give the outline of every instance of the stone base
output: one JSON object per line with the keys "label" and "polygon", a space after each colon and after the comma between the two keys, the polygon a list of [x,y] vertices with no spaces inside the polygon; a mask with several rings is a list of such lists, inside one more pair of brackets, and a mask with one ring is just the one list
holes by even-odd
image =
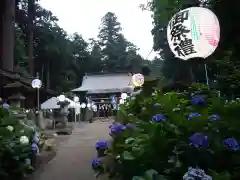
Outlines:
{"label": "stone base", "polygon": [[56,155],[56,151],[54,150],[52,151],[45,151],[39,154],[36,159],[36,166],[35,164],[36,169],[38,169],[45,164],[46,164],[52,160]]}
{"label": "stone base", "polygon": [[56,129],[56,134],[59,135],[71,135],[72,133],[72,128],[68,128],[70,127],[66,128],[60,129]]}
{"label": "stone base", "polygon": [[36,173],[41,173],[43,170],[43,166],[52,160],[56,155],[56,150],[52,150],[54,151],[45,151],[41,152],[38,156],[37,154],[35,165],[34,163],[35,169],[35,171],[31,174],[25,175],[27,176],[23,179],[25,180],[34,180],[34,178],[36,175]]}
{"label": "stone base", "polygon": [[107,174],[99,174],[101,175],[97,174],[95,175],[96,179],[97,180],[109,180],[109,178]]}

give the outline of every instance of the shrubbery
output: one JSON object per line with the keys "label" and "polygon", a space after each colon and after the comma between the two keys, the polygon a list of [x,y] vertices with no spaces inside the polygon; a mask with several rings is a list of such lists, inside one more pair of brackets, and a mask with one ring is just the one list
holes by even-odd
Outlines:
{"label": "shrubbery", "polygon": [[240,154],[238,141],[240,144],[240,119],[240,100],[228,102],[223,99],[219,98],[215,92],[209,91],[203,86],[192,86],[188,91],[180,93],[172,92],[165,94],[158,90],[149,97],[139,95],[133,100],[126,103],[119,113],[117,121],[110,129],[113,140],[112,146],[108,152],[109,155],[113,156],[117,168],[112,168],[108,169],[111,176],[119,177],[124,180],[139,179],[165,179],[169,180],[188,179],[197,176],[207,179],[222,180],[240,180]]}
{"label": "shrubbery", "polygon": [[39,151],[39,142],[41,145],[40,138],[41,138],[35,127],[29,126],[22,121],[14,117],[10,109],[3,106],[0,109],[0,117],[1,115],[0,124],[0,179],[3,180],[18,179],[22,179],[25,175],[33,171],[33,166],[36,155]]}

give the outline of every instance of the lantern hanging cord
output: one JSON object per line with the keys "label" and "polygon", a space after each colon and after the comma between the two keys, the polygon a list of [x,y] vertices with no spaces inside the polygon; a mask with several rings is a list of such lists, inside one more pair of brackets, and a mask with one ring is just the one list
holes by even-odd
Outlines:
{"label": "lantern hanging cord", "polygon": [[148,55],[147,55],[145,59],[149,59],[148,58],[151,54],[153,52],[153,48],[152,48]]}

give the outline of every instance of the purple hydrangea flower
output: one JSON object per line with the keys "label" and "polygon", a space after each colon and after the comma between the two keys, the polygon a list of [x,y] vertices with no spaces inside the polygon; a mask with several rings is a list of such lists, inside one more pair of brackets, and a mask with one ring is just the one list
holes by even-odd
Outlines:
{"label": "purple hydrangea flower", "polygon": [[121,133],[125,131],[126,127],[120,123],[114,123],[110,128],[110,134],[111,136],[117,134]]}
{"label": "purple hydrangea flower", "polygon": [[209,116],[209,119],[213,121],[220,120],[220,116],[216,114],[212,114],[214,115]]}
{"label": "purple hydrangea flower", "polygon": [[152,105],[154,106],[152,107],[158,108],[156,107],[161,107],[161,104],[157,103]]}
{"label": "purple hydrangea flower", "polygon": [[208,175],[204,172],[205,171],[201,169],[197,167],[198,168],[194,168],[190,167],[189,166],[188,171],[183,177],[183,180],[196,180],[194,179],[203,180],[212,180],[212,177]]}
{"label": "purple hydrangea flower", "polygon": [[11,106],[6,103],[5,103],[1,106],[5,109],[8,110],[10,107]]}
{"label": "purple hydrangea flower", "polygon": [[157,114],[152,117],[152,122],[156,122],[155,123],[166,120],[166,117],[162,114]]}
{"label": "purple hydrangea flower", "polygon": [[97,159],[93,159],[92,162],[92,168],[94,169],[98,169],[101,165],[101,161],[100,160],[96,158]]}
{"label": "purple hydrangea flower", "polygon": [[190,101],[189,100],[190,104],[195,105],[205,105],[205,100],[204,96],[200,95],[195,95],[195,97],[194,95]]}
{"label": "purple hydrangea flower", "polygon": [[195,117],[200,117],[202,115],[198,113],[190,113],[188,117],[188,121],[189,120]]}
{"label": "purple hydrangea flower", "polygon": [[37,144],[39,143],[39,138],[37,133],[35,133],[33,140],[34,143]]}
{"label": "purple hydrangea flower", "polygon": [[117,124],[121,124],[117,122],[113,122],[110,126],[109,124],[109,128],[112,129],[110,128]]}
{"label": "purple hydrangea flower", "polygon": [[208,137],[200,133],[195,133],[189,138],[190,140],[190,145],[191,145],[197,148],[203,148],[208,146]]}
{"label": "purple hydrangea flower", "polygon": [[239,145],[237,141],[233,138],[227,138],[226,140],[225,138],[223,142],[224,146],[225,146],[234,151],[240,150],[239,149]]}
{"label": "purple hydrangea flower", "polygon": [[130,130],[133,130],[137,127],[133,124],[128,123],[127,125],[126,123],[126,128]]}
{"label": "purple hydrangea flower", "polygon": [[108,142],[105,140],[100,140],[96,143],[95,148],[96,146],[96,150],[104,150],[108,149]]}
{"label": "purple hydrangea flower", "polygon": [[37,144],[35,143],[33,143],[31,147],[33,152],[37,153],[39,150],[39,148]]}

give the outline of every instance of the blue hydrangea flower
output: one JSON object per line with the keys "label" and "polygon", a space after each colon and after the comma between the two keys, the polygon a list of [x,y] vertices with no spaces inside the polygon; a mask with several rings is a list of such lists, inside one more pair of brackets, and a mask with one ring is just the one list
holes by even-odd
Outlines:
{"label": "blue hydrangea flower", "polygon": [[112,124],[112,126],[110,128],[110,133],[109,133],[112,137],[112,135],[121,133],[125,131],[126,127],[120,123],[116,123]]}
{"label": "blue hydrangea flower", "polygon": [[39,138],[37,133],[35,133],[33,140],[34,143],[38,144],[39,142]]}
{"label": "blue hydrangea flower", "polygon": [[36,153],[40,152],[39,151],[39,148],[37,144],[35,143],[33,143],[31,147],[33,152]]}
{"label": "blue hydrangea flower", "polygon": [[202,115],[198,113],[190,113],[188,117],[188,121],[189,120],[195,117],[200,117]]}
{"label": "blue hydrangea flower", "polygon": [[194,95],[190,101],[189,100],[190,104],[195,105],[205,105],[205,99],[203,95],[195,95],[195,97]]}
{"label": "blue hydrangea flower", "polygon": [[126,123],[126,128],[130,130],[133,130],[137,127],[133,124],[128,123],[127,125]]}
{"label": "blue hydrangea flower", "polygon": [[212,114],[214,115],[209,116],[209,119],[213,121],[220,120],[220,116],[216,114]]}
{"label": "blue hydrangea flower", "polygon": [[208,137],[200,133],[195,133],[189,138],[190,142],[190,145],[195,147],[198,148],[203,148],[208,146]]}
{"label": "blue hydrangea flower", "polygon": [[114,122],[110,125],[109,126],[110,130],[114,125],[118,125],[122,123]]}
{"label": "blue hydrangea flower", "polygon": [[239,145],[237,141],[233,138],[226,138],[228,139],[224,139],[223,143],[224,145],[225,146],[231,149],[232,150],[236,151],[239,150]]}
{"label": "blue hydrangea flower", "polygon": [[152,122],[156,122],[155,123],[166,120],[166,117],[162,114],[157,114],[152,117]]}
{"label": "blue hydrangea flower", "polygon": [[105,140],[100,140],[96,143],[95,148],[96,146],[96,150],[104,150],[108,149],[108,142]]}
{"label": "blue hydrangea flower", "polygon": [[98,169],[101,165],[101,161],[98,159],[96,158],[92,160],[92,168],[94,169]]}
{"label": "blue hydrangea flower", "polygon": [[161,104],[157,103],[152,105],[154,106],[152,107],[158,108],[156,107],[161,107]]}
{"label": "blue hydrangea flower", "polygon": [[10,107],[11,106],[6,103],[5,103],[1,106],[5,109],[8,110]]}
{"label": "blue hydrangea flower", "polygon": [[193,180],[197,179],[202,180],[212,180],[212,177],[208,175],[204,172],[205,171],[201,169],[197,167],[198,168],[194,168],[190,167],[188,168],[188,172],[184,174],[186,175],[183,176],[183,180],[188,180],[193,179]]}

